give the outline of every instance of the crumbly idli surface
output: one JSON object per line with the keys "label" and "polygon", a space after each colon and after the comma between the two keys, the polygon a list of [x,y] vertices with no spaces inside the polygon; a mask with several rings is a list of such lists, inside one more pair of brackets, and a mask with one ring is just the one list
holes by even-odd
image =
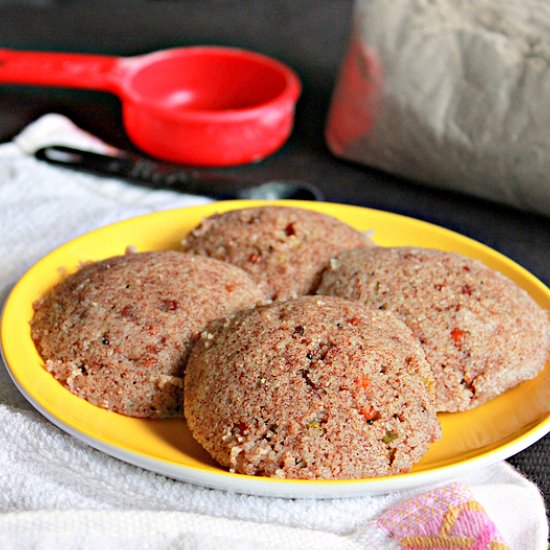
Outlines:
{"label": "crumbly idli surface", "polygon": [[188,424],[195,438],[220,464],[237,473],[283,478],[308,479],[351,479],[389,475],[407,471],[425,454],[431,442],[440,437],[440,430],[430,391],[433,381],[421,347],[404,324],[390,313],[375,311],[339,298],[310,296],[245,310],[213,323],[201,335],[192,351],[185,374],[184,410]]}
{"label": "crumbly idli surface", "polygon": [[343,252],[324,274],[318,293],[325,295],[334,295],[357,301],[370,307],[395,313],[412,331],[422,344],[434,376],[436,387],[436,409],[440,411],[459,411],[472,408],[489,400],[525,380],[535,377],[545,365],[549,344],[549,327],[546,313],[522,288],[482,263],[457,254],[438,250],[408,247],[400,248],[378,248],[360,251]]}
{"label": "crumbly idli surface", "polygon": [[237,265],[249,273],[270,299],[285,299],[313,293],[319,283],[321,272],[332,257],[343,250],[373,245],[370,238],[365,234],[330,216],[317,212],[293,207],[265,206],[230,211],[208,217],[183,241],[184,251],[211,257]]}
{"label": "crumbly idli surface", "polygon": [[181,414],[183,391],[183,372],[193,340],[207,323],[231,311],[251,307],[263,298],[261,291],[245,272],[234,266],[215,260],[172,251],[127,254],[85,265],[56,286],[34,305],[35,313],[31,323],[32,337],[48,371],[74,394],[94,404],[122,414],[140,417],[168,417]]}

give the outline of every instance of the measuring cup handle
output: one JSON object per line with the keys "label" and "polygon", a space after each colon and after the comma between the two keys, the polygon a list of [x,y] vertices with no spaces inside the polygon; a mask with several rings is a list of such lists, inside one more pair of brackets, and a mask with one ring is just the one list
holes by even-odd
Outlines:
{"label": "measuring cup handle", "polygon": [[118,88],[119,72],[116,67],[120,65],[120,58],[113,56],[107,56],[83,54],[19,51],[4,49],[0,49],[0,83],[64,87],[116,92]]}

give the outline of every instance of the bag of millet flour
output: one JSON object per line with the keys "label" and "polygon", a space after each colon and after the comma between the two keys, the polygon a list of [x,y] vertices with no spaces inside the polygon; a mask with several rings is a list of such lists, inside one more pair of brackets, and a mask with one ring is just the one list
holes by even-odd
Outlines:
{"label": "bag of millet flour", "polygon": [[337,80],[326,126],[326,138],[329,148],[337,156],[441,188],[460,191],[550,216],[550,2],[541,0],[357,0],[349,46]]}

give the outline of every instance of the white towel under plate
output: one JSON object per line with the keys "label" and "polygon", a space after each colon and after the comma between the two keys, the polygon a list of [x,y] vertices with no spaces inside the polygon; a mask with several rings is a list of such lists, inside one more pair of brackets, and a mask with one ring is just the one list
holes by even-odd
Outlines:
{"label": "white towel under plate", "polygon": [[[0,365],[0,549],[96,549],[235,548],[318,549],[401,548],[400,543],[380,527],[380,514],[430,487],[404,493],[337,499],[287,499],[242,495],[196,486],[151,473],[103,454],[59,430],[31,407],[14,386],[5,368]],[[1,259],[0,292],[4,297],[12,283],[45,254],[71,238],[108,223],[154,211],[208,202],[207,199],[168,192],[147,190],[117,181],[67,171],[36,161],[28,152],[35,134],[41,138],[53,131],[52,141],[59,143],[72,132],[68,120],[49,115],[27,129],[20,140],[0,146],[0,255]],[[548,531],[543,501],[536,487],[503,462],[455,479],[468,487],[476,502],[482,505],[505,541],[514,550],[536,550],[545,548]]]}

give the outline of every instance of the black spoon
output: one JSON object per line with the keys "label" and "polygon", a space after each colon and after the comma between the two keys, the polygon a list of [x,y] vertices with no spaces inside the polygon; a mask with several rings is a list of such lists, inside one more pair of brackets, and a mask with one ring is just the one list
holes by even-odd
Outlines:
{"label": "black spoon", "polygon": [[190,194],[202,195],[217,199],[240,199],[263,200],[293,199],[300,200],[324,200],[321,191],[313,185],[305,182],[291,180],[269,181],[261,184],[244,187],[242,180],[218,173],[182,168],[178,166],[162,162],[158,162],[141,156],[127,154],[122,152],[111,155],[102,154],[59,145],[50,145],[35,151],[35,157],[49,163],[96,174],[123,178],[154,189],[169,189]]}

